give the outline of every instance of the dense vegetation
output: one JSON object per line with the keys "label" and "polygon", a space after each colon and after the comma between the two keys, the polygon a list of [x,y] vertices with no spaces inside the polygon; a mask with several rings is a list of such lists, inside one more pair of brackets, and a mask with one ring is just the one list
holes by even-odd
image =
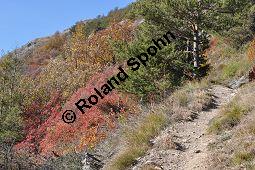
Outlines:
{"label": "dense vegetation", "polygon": [[[99,16],[95,19],[76,23],[68,33],[57,33],[46,39],[44,43],[25,56],[21,57],[15,52],[11,52],[3,56],[0,61],[0,168],[8,169],[48,167],[61,169],[61,167],[72,166],[75,161],[80,160],[74,166],[78,166],[83,155],[78,153],[91,149],[99,142],[103,140],[124,120],[139,112],[138,103],[147,104],[159,101],[163,99],[177,88],[191,80],[199,80],[208,75],[211,62],[208,53],[213,46],[212,40],[215,35],[222,37],[232,45],[230,54],[235,55],[237,50],[245,48],[250,59],[249,63],[234,60],[227,65],[223,65],[221,77],[215,76],[216,81],[228,80],[237,75],[240,67],[250,69],[254,58],[255,9],[254,1],[248,0],[237,1],[233,0],[207,0],[203,1],[193,0],[139,0],[123,9],[114,9],[106,16]],[[61,119],[62,111],[68,108],[74,108],[74,104],[78,99],[89,96],[94,86],[100,86],[105,80],[113,75],[115,70],[129,58],[137,55],[144,51],[153,43],[152,39],[156,40],[168,31],[173,32],[177,39],[150,59],[148,67],[142,67],[137,73],[130,72],[128,81],[112,93],[94,108],[84,115],[79,115],[79,120],[71,125],[65,124]],[[228,114],[215,123],[215,129],[220,131],[224,128],[221,122],[226,122],[229,115],[238,120],[245,111],[237,106],[233,109],[227,110]],[[158,133],[155,131],[165,125],[164,115],[152,115],[147,118],[146,129],[150,120],[160,123],[152,127],[151,133],[144,136],[144,141]],[[124,164],[130,165],[130,161],[118,160]],[[135,130],[143,135],[142,127]],[[140,144],[133,143],[136,147]],[[147,143],[143,148],[148,148]],[[142,153],[136,153],[138,157]],[[69,160],[70,164],[66,165]]]}

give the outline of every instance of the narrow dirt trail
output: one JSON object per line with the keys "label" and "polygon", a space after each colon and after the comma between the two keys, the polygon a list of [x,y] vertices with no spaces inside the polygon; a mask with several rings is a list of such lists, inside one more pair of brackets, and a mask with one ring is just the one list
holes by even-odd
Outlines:
{"label": "narrow dirt trail", "polygon": [[229,103],[231,99],[236,95],[236,91],[219,85],[216,85],[209,89],[214,97],[215,104],[214,102],[215,107],[207,111],[200,112],[197,116],[197,118],[192,121],[184,122],[177,123],[166,129],[163,134],[167,133],[173,136],[175,142],[176,142],[180,145],[180,149],[176,150],[172,149],[168,150],[161,150],[153,149],[149,151],[148,155],[147,155],[139,161],[138,165],[133,168],[135,170],[141,169],[141,165],[152,165],[158,169],[171,170],[169,169],[187,170],[191,170],[198,169],[196,170],[210,169],[210,163],[209,157],[208,144],[214,140],[214,135],[207,135],[207,130],[209,122],[216,116],[219,114],[220,109],[222,105]]}
{"label": "narrow dirt trail", "polygon": [[195,119],[194,122],[188,122],[185,126],[181,126],[177,125],[176,129],[182,138],[187,139],[188,137],[188,141],[186,141],[185,146],[187,149],[183,154],[183,163],[181,163],[179,168],[187,170],[192,169],[210,169],[209,164],[210,160],[208,159],[209,153],[207,145],[210,143],[214,140],[214,136],[206,134],[209,122],[215,117],[219,114],[219,111],[222,105],[229,103],[235,94],[235,92],[231,89],[225,87],[219,86],[215,86],[211,89],[211,93],[215,96],[214,97],[216,108],[209,111],[202,112],[198,115],[198,119]]}

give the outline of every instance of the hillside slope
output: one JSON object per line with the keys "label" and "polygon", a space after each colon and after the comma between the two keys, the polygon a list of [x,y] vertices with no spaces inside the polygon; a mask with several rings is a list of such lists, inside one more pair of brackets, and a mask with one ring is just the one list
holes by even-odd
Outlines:
{"label": "hillside slope", "polygon": [[240,1],[156,0],[138,0],[125,8],[111,10],[107,16],[101,16],[94,19],[77,22],[74,26],[62,33],[56,32],[53,36],[37,39],[20,48],[3,56],[0,61],[0,169],[60,169],[110,170],[141,169],[228,169],[254,168],[254,107],[255,53],[255,1],[247,0]]}

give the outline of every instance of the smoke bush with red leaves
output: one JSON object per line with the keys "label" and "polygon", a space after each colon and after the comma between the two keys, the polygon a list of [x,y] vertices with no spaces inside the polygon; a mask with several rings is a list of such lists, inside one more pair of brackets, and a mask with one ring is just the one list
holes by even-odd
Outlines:
{"label": "smoke bush with red leaves", "polygon": [[[100,87],[111,77],[115,75],[118,70],[116,67],[112,67],[101,73],[93,76],[84,88],[80,88],[70,99],[64,106],[62,110],[60,105],[61,99],[60,93],[54,94],[51,99],[41,112],[40,111],[39,117],[28,117],[27,121],[29,125],[26,129],[28,133],[26,137],[23,141],[16,145],[16,149],[27,150],[32,153],[39,153],[43,155],[51,155],[53,151],[60,155],[75,151],[80,151],[90,146],[94,145],[99,141],[104,138],[109,130],[115,128],[119,116],[128,116],[129,109],[127,107],[127,103],[128,99],[120,96],[116,89],[99,101],[97,105],[93,107],[84,114],[81,114],[76,107],[75,104],[79,99],[89,97],[94,91],[94,87]],[[77,116],[77,120],[72,124],[65,124],[61,118],[63,111],[67,109],[72,109],[75,113],[79,113]],[[43,116],[46,119],[42,119]]]}
{"label": "smoke bush with red leaves", "polygon": [[255,80],[255,65],[253,68],[249,73],[249,81],[251,81]]}

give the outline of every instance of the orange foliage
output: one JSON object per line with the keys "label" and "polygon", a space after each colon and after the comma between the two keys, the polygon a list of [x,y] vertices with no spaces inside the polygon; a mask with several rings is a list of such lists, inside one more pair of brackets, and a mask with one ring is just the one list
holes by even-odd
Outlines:
{"label": "orange foliage", "polygon": [[92,57],[93,58],[95,63],[100,63],[102,64],[110,62],[115,62],[114,60],[113,51],[111,47],[111,41],[125,41],[127,42],[132,40],[132,33],[134,29],[133,26],[132,22],[127,20],[120,23],[113,23],[109,28],[97,32],[89,38],[88,43],[89,47],[91,51]]}
{"label": "orange foliage", "polygon": [[[23,141],[16,145],[15,149],[28,151],[30,153],[50,156],[54,152],[60,155],[75,151],[80,151],[89,147],[93,147],[96,143],[105,138],[112,129],[116,128],[119,117],[127,117],[129,113],[135,113],[137,109],[131,107],[134,103],[128,104],[128,99],[123,97],[117,90],[113,91],[94,107],[89,110],[84,114],[78,114],[76,122],[72,124],[65,124],[62,119],[62,114],[67,108],[79,113],[75,105],[78,100],[91,95],[95,87],[99,87],[106,82],[108,78],[115,74],[118,69],[112,66],[103,72],[92,77],[89,82],[85,82],[87,87],[81,88],[77,86],[77,92],[73,94],[68,102],[62,107],[61,107],[64,102],[62,89],[60,89],[53,95],[48,103],[32,99],[31,107],[27,108],[25,117],[26,121],[26,126],[25,131],[27,135]],[[108,63],[114,62],[113,50],[111,47],[111,41],[132,41],[134,26],[130,21],[124,21],[120,23],[113,24],[108,28],[94,33],[90,37],[86,38],[84,32],[82,24],[78,24],[69,42],[65,42],[65,38],[58,34],[49,40],[47,44],[39,49],[34,56],[33,68],[36,68],[37,63],[60,53],[64,49],[66,54],[67,70],[79,73],[82,70],[87,70],[95,66],[104,66],[104,69]],[[51,92],[54,88],[50,89],[51,86],[46,83]],[[57,75],[54,71],[52,74]]]}
{"label": "orange foliage", "polygon": [[55,36],[52,36],[46,44],[47,45],[43,46],[41,50],[49,51],[54,50],[61,51],[63,50],[63,46],[65,42],[65,36],[58,32],[57,32],[53,35]]}
{"label": "orange foliage", "polygon": [[[255,59],[255,37],[254,39],[250,44],[249,48],[248,49],[247,55],[250,61],[253,62]],[[249,81],[251,81],[255,80],[255,65],[249,72]]]}
{"label": "orange foliage", "polygon": [[253,61],[255,58],[255,37],[254,40],[251,42],[249,47],[248,50],[247,54],[250,61]]}
{"label": "orange foliage", "polygon": [[92,65],[105,65],[110,62],[110,63],[114,63],[114,59],[113,52],[111,45],[111,41],[131,41],[133,33],[134,27],[131,21],[126,20],[122,22],[113,24],[108,28],[96,32],[87,38],[85,37],[84,28],[84,24],[81,23],[77,25],[70,41],[66,46],[66,55],[72,63],[73,62],[76,68],[80,67],[83,68]]}
{"label": "orange foliage", "polygon": [[53,36],[49,38],[45,38],[46,44],[37,48],[36,49],[28,59],[28,72],[31,73],[32,73],[42,66],[46,66],[48,63],[49,59],[54,58],[61,54],[63,50],[64,42],[65,44],[65,39],[66,37],[57,32]]}
{"label": "orange foliage", "polygon": [[[60,106],[61,98],[57,92],[51,100],[38,115],[37,117],[29,117],[30,114],[27,115],[27,123],[28,127],[26,129],[28,132],[24,141],[16,145],[16,149],[23,150],[27,150],[32,153],[37,153],[44,155],[52,155],[52,150],[60,155],[70,152],[83,150],[89,147],[93,147],[96,143],[105,138],[108,133],[117,126],[118,118],[123,116],[127,117],[129,112],[135,113],[135,109],[128,105],[128,98],[124,98],[116,91],[114,91],[109,94],[95,106],[89,110],[84,114],[78,114],[76,121],[72,124],[65,124],[61,118],[63,113],[67,108],[72,110],[76,113],[80,113],[75,105],[75,103],[81,98],[91,95],[95,87],[100,87],[111,76],[115,74],[118,69],[114,67],[110,67],[104,72],[96,75],[88,82],[85,88],[80,88],[70,99],[62,109]],[[38,119],[38,117],[44,117],[44,119]]]}
{"label": "orange foliage", "polygon": [[210,52],[212,52],[216,47],[218,43],[218,39],[214,37],[214,39],[213,37],[209,44],[209,48],[205,50],[204,55],[204,56],[208,56]]}
{"label": "orange foliage", "polygon": [[130,21],[127,20],[120,23],[113,23],[109,28],[97,32],[89,38],[88,43],[88,45],[90,49],[91,56],[94,60],[95,63],[99,63],[104,64],[110,62],[115,62],[112,49],[111,46],[111,41],[131,41],[133,36],[132,35],[134,29],[133,25],[134,24]]}
{"label": "orange foliage", "polygon": [[254,81],[255,79],[255,66],[250,70],[249,75],[249,81]]}
{"label": "orange foliage", "polygon": [[83,63],[81,62],[85,61],[85,63],[90,63],[90,59],[88,56],[88,48],[86,44],[86,39],[84,31],[84,24],[82,23],[80,23],[76,25],[75,30],[68,44],[67,43],[65,49],[66,55],[68,60],[73,63],[76,69],[78,68],[78,65],[82,65]]}

